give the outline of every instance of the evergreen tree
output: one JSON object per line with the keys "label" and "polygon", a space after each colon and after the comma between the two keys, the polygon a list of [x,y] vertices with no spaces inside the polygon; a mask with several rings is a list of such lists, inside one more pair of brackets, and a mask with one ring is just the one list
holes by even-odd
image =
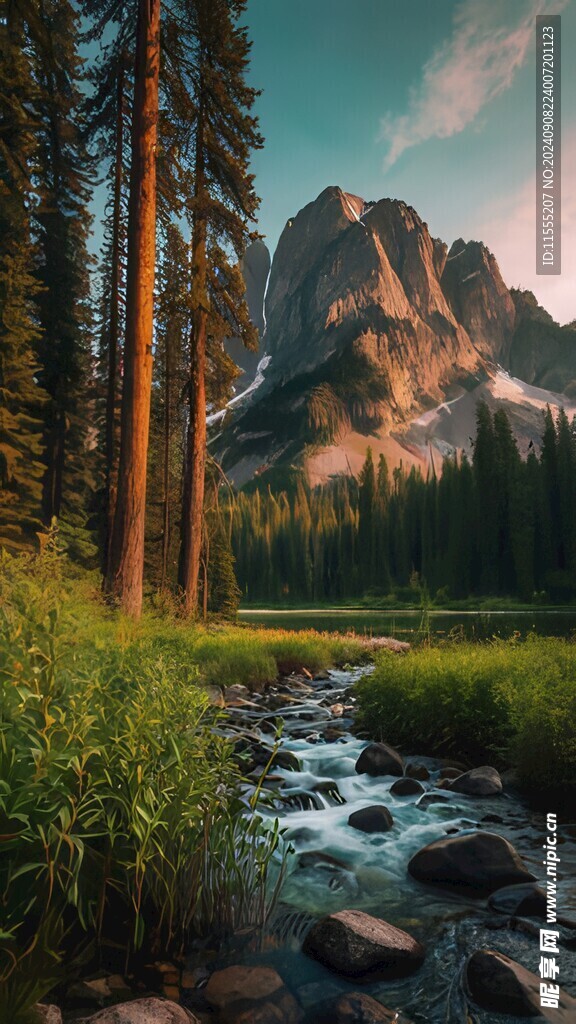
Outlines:
{"label": "evergreen tree", "polygon": [[0,545],[14,552],[28,547],[35,541],[34,533],[41,529],[41,509],[43,466],[42,408],[45,397],[34,380],[38,371],[36,352],[40,337],[35,303],[39,288],[36,276],[37,252],[32,238],[31,211],[35,204],[32,175],[36,151],[35,125],[32,111],[37,89],[27,43],[26,26],[17,4],[5,5],[6,23],[0,25]]}
{"label": "evergreen tree", "polygon": [[[183,10],[190,33],[190,48],[195,57],[191,85],[196,104],[196,114],[191,141],[194,157],[193,194],[190,206],[192,225],[192,328],[190,340],[189,418],[184,471],[181,529],[180,583],[184,594],[184,609],[188,615],[196,614],[202,531],[206,447],[206,382],[211,292],[227,286],[234,276],[234,270],[225,253],[231,250],[239,261],[251,236],[248,223],[254,218],[258,202],[248,170],[250,151],[262,143],[250,111],[256,94],[245,82],[250,46],[245,28],[238,24],[246,8],[245,0],[183,0]],[[229,314],[238,321],[236,333],[241,336],[247,331],[248,319],[245,307],[230,304]],[[215,262],[210,270],[210,255]]]}

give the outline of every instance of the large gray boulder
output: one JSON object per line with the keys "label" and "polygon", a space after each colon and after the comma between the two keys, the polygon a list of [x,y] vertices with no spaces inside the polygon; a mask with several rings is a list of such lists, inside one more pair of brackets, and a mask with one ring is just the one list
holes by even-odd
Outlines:
{"label": "large gray boulder", "polygon": [[535,877],[526,867],[514,847],[501,836],[486,832],[476,832],[437,840],[416,853],[409,862],[408,871],[418,881],[447,890],[478,898],[486,897],[499,888],[517,883],[534,881]]}
{"label": "large gray boulder", "polygon": [[485,797],[499,795],[503,788],[501,778],[497,770],[490,766],[482,766],[466,772],[451,780],[448,787],[451,791],[470,796]]}
{"label": "large gray boulder", "polygon": [[304,941],[303,951],[339,975],[352,978],[361,983],[382,979],[399,978],[411,973],[419,968],[424,960],[425,952],[423,946],[412,936],[388,923],[356,910],[345,910],[325,917],[315,923]]}
{"label": "large gray boulder", "polygon": [[495,891],[489,898],[489,907],[497,912],[514,916],[523,916],[544,918],[546,909],[546,894],[536,883],[523,883],[504,887]]}
{"label": "large gray boulder", "polygon": [[468,959],[465,969],[465,984],[470,996],[479,1007],[488,1011],[522,1017],[542,1017],[556,1024],[572,1024],[576,1019],[576,1001],[562,992],[558,1009],[540,1006],[540,985],[542,979],[502,953],[490,950],[481,950],[476,952]]}
{"label": "large gray boulder", "polygon": [[172,1001],[165,1000],[155,997],[149,997],[128,1002],[104,1009],[84,1020],[83,1024],[199,1024],[198,1019],[190,1012]]}
{"label": "large gray boulder", "polygon": [[375,742],[369,744],[361,753],[354,768],[358,774],[367,774],[374,777],[387,775],[404,776],[404,763],[402,757],[395,749],[384,743]]}

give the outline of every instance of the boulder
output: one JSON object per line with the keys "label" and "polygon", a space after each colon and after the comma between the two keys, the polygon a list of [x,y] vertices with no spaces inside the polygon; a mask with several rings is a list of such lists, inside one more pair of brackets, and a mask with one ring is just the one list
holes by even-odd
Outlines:
{"label": "boulder", "polygon": [[457,779],[463,775],[461,769],[454,767],[443,767],[439,772],[439,779],[442,780],[446,779],[451,780]]}
{"label": "boulder", "polygon": [[189,1011],[173,1002],[154,997],[135,1000],[104,1009],[84,1020],[78,1024],[199,1024],[198,1019]]}
{"label": "boulder", "polygon": [[423,794],[425,790],[421,783],[417,780],[406,776],[395,781],[390,789],[391,794],[401,797],[406,796],[419,795]]}
{"label": "boulder", "polygon": [[367,994],[359,992],[351,992],[341,996],[331,1004],[328,1011],[322,1017],[322,1022],[328,1024],[411,1024],[404,1015],[400,1015],[395,1011],[389,1009]]}
{"label": "boulder", "polygon": [[394,823],[392,815],[387,807],[383,805],[372,805],[353,812],[348,819],[348,825],[360,831],[367,833],[379,833],[388,831],[392,828]]}
{"label": "boulder", "polygon": [[502,953],[489,950],[480,950],[471,955],[465,966],[465,984],[470,996],[478,1006],[489,1011],[522,1017],[542,1017],[557,1024],[569,1024],[576,1019],[576,1001],[561,991],[559,1008],[546,1008],[540,1006],[540,986],[542,979]]}
{"label": "boulder", "polygon": [[62,1024],[62,1014],[60,1008],[53,1004],[35,1004],[34,1011],[38,1024]]}
{"label": "boulder", "polygon": [[430,772],[424,765],[413,763],[409,763],[406,767],[405,773],[408,777],[422,782],[430,779]]}
{"label": "boulder", "polygon": [[299,1024],[302,1019],[302,1011],[291,993],[287,990],[281,977],[273,968],[262,966],[253,966],[235,965],[212,973],[204,991],[204,995],[209,1005],[218,1013],[220,1020],[226,1024],[290,1024]]}
{"label": "boulder", "polygon": [[545,917],[546,908],[546,894],[536,883],[524,883],[504,887],[495,891],[490,897],[488,902],[491,909],[499,913],[507,914],[511,916]]}
{"label": "boulder", "polygon": [[404,764],[401,755],[391,747],[384,743],[375,742],[370,744],[362,751],[355,765],[355,769],[358,774],[367,774],[374,777],[387,775],[400,776],[404,775]]}
{"label": "boulder", "polygon": [[441,803],[450,803],[450,799],[449,797],[437,792],[433,792],[429,793],[426,793],[418,800],[417,804],[418,808],[425,810],[432,804]]}
{"label": "boulder", "polygon": [[339,975],[352,978],[361,983],[403,977],[418,969],[424,961],[425,951],[421,944],[409,934],[383,921],[357,910],[346,910],[326,916],[315,923],[305,938],[303,949],[305,953]]}
{"label": "boulder", "polygon": [[475,832],[437,840],[421,849],[410,860],[408,870],[412,877],[423,883],[477,898],[482,898],[505,886],[523,882],[534,881],[535,877],[526,867],[514,847],[501,836],[486,832]]}
{"label": "boulder", "polygon": [[495,796],[502,792],[502,781],[497,770],[489,766],[483,766],[466,772],[450,782],[449,787],[451,791],[466,795],[482,797]]}

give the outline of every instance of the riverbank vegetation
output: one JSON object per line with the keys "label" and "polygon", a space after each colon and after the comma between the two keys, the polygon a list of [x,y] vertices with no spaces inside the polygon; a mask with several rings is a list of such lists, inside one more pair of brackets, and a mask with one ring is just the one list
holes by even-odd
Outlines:
{"label": "riverbank vegetation", "polygon": [[99,965],[111,955],[130,965],[152,955],[175,956],[195,937],[218,943],[237,930],[263,924],[271,904],[269,866],[277,854],[278,838],[244,799],[242,768],[230,743],[214,729],[219,711],[211,705],[205,684],[245,683],[256,688],[284,673],[305,667],[312,671],[360,657],[360,644],[349,638],[224,626],[192,627],[152,603],[138,624],[105,606],[96,588],[97,578],[76,569],[51,544],[41,556],[3,557],[0,566],[0,869],[0,983],[3,1009],[12,1022],[65,976],[68,981],[80,965]]}
{"label": "riverbank vegetation", "polygon": [[384,652],[377,655],[375,672],[357,684],[358,706],[357,727],[365,734],[413,752],[455,758],[473,766],[488,762],[501,769],[514,768],[520,785],[535,801],[560,797],[568,804],[576,792],[576,644],[571,640],[530,636],[524,641],[495,641],[488,643],[452,642],[412,649],[405,657],[393,658]]}

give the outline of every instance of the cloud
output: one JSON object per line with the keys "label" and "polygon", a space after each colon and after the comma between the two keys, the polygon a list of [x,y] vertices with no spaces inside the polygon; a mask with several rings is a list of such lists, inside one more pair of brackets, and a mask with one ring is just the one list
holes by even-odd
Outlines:
{"label": "cloud", "polygon": [[[421,83],[411,91],[408,112],[402,115],[387,114],[382,120],[380,137],[390,144],[384,167],[387,171],[407,149],[433,138],[447,138],[460,132],[474,121],[484,106],[510,87],[517,71],[522,65],[533,42],[535,16],[544,12],[548,4],[545,0],[510,0],[505,5],[499,0],[464,0],[455,8],[452,36],[432,56],[423,67]],[[553,13],[558,13],[566,7],[569,0],[556,0]]]}

